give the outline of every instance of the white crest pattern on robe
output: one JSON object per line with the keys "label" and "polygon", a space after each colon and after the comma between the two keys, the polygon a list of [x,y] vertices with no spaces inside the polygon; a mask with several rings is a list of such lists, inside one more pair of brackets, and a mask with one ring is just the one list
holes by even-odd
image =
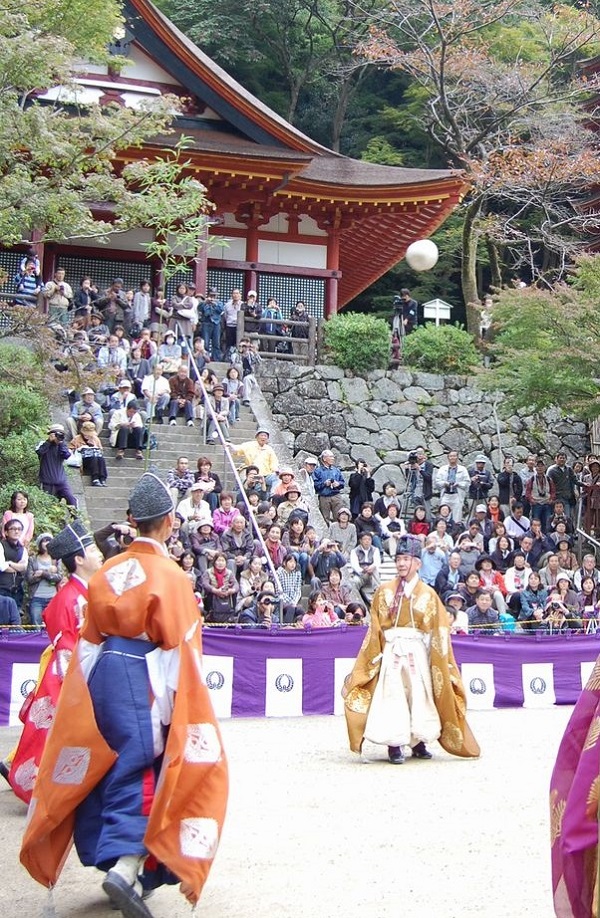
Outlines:
{"label": "white crest pattern on robe", "polygon": [[215,763],[219,761],[221,757],[221,746],[218,734],[214,725],[210,723],[190,724],[187,727],[187,737],[184,755],[186,761],[193,763]]}
{"label": "white crest pattern on robe", "polygon": [[180,826],[180,843],[181,853],[185,856],[200,859],[212,860],[216,854],[218,843],[218,824],[216,820],[208,817],[190,817],[182,820]]}
{"label": "white crest pattern on robe", "polygon": [[37,777],[38,769],[35,763],[35,759],[32,757],[21,764],[16,770],[14,776],[15,782],[26,791],[32,790],[34,786]]}
{"label": "white crest pattern on robe", "polygon": [[56,709],[49,695],[35,699],[32,703],[29,712],[29,719],[37,729],[49,729],[54,720]]}
{"label": "white crest pattern on robe", "polygon": [[137,559],[132,558],[106,571],[104,575],[110,586],[117,596],[121,596],[125,592],[140,585],[145,582],[146,576],[142,566]]}
{"label": "white crest pattern on robe", "polygon": [[57,758],[52,777],[53,781],[59,784],[81,784],[87,773],[90,764],[91,754],[89,747],[83,747],[65,746],[61,750]]}

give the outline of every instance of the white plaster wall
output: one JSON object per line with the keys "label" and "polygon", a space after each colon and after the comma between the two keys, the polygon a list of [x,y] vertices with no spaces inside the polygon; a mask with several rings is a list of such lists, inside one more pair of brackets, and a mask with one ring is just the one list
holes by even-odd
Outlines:
{"label": "white plaster wall", "polygon": [[264,241],[259,241],[259,261],[268,264],[280,264],[301,267],[326,268],[326,246],[310,244]]}

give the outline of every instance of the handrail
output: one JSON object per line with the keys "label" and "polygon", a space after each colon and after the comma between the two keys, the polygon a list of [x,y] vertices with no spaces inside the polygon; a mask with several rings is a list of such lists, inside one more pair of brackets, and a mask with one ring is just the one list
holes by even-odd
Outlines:
{"label": "handrail", "polygon": [[[223,450],[232,472],[240,494],[248,512],[248,517],[258,541],[261,546],[276,587],[280,594],[283,592],[276,570],[257,523],[256,518],[249,503],[245,490],[229,448],[216,417],[216,414],[209,400],[207,391],[203,383],[196,362],[190,349],[188,357],[190,363],[196,375],[197,382],[202,394],[205,411],[209,413]],[[182,336],[181,327],[176,323],[178,334]]]}

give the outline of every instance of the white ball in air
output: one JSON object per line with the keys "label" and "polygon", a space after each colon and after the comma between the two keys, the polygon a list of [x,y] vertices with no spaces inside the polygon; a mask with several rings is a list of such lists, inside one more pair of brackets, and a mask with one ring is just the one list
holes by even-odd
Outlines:
{"label": "white ball in air", "polygon": [[416,241],[407,248],[405,256],[407,262],[413,271],[422,272],[432,269],[438,261],[439,253],[437,245],[430,240],[425,239]]}

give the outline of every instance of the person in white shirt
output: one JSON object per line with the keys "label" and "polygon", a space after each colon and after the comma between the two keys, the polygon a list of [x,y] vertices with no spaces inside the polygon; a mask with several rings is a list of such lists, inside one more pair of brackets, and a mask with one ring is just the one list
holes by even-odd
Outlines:
{"label": "person in white shirt", "polygon": [[147,415],[150,420],[154,420],[160,426],[163,422],[163,416],[165,411],[169,404],[171,392],[169,382],[163,375],[163,367],[157,362],[151,374],[143,378],[142,385],[142,392],[145,398]]}
{"label": "person in white shirt", "polygon": [[212,515],[209,503],[203,499],[203,484],[200,482],[195,482],[192,486],[188,497],[180,501],[177,507],[177,514],[183,519],[182,530],[186,534],[197,531],[201,525],[206,524],[212,525]]}
{"label": "person in white shirt", "polygon": [[467,468],[458,463],[458,451],[452,450],[447,454],[448,462],[440,467],[434,474],[434,488],[440,491],[440,503],[446,503],[451,509],[452,518],[456,524],[462,522],[464,501],[470,484],[470,478]]}
{"label": "person in white shirt", "polygon": [[531,567],[526,564],[524,552],[518,551],[514,553],[513,566],[508,568],[504,576],[504,581],[507,593],[506,600],[509,610],[514,617],[518,619],[521,608],[521,601],[520,594],[527,588],[530,575],[532,571]]}
{"label": "person in white shirt", "polygon": [[141,460],[143,456],[142,450],[144,434],[144,423],[138,409],[137,401],[129,400],[127,405],[116,409],[112,414],[109,421],[110,437],[110,445],[118,450],[115,459],[123,459],[127,448],[134,449],[136,453],[136,459]]}
{"label": "person in white shirt", "polygon": [[513,506],[512,514],[504,520],[504,524],[507,536],[516,542],[520,543],[521,538],[530,530],[530,519],[524,515],[524,505],[520,502],[516,502]]}
{"label": "person in white shirt", "polygon": [[238,315],[243,306],[243,302],[240,289],[233,289],[229,300],[225,304],[224,312],[226,341],[226,350],[230,353],[232,349],[236,347],[237,333],[237,323]]}

